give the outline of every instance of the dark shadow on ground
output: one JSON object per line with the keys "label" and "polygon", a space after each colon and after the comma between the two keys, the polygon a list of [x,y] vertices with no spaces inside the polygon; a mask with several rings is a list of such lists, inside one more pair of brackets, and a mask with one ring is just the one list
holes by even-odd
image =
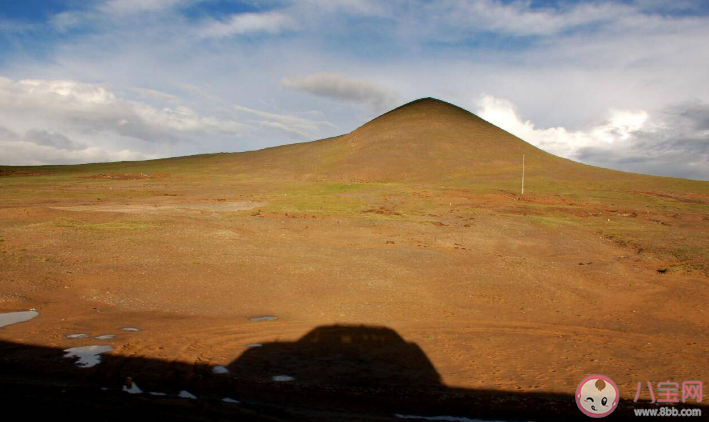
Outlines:
{"label": "dark shadow on ground", "polygon": [[[517,392],[447,387],[426,355],[415,343],[407,342],[393,330],[385,327],[335,325],[317,327],[296,342],[274,342],[247,349],[228,366],[229,374],[214,374],[211,366],[133,357],[103,355],[101,364],[92,368],[80,369],[58,349],[0,341],[0,404],[4,420],[34,420],[39,417],[70,417],[74,420],[141,420],[368,421],[400,420],[394,415],[454,416],[486,420],[583,421],[591,420],[578,410],[572,394]],[[622,400],[615,413],[603,419],[620,421],[634,418],[633,408],[654,408],[653,404]],[[120,391],[127,377],[131,377],[145,393],[133,396]],[[196,400],[175,397],[183,389],[197,396]],[[692,403],[688,408],[700,407],[704,415],[709,414],[709,408]],[[239,404],[226,403],[221,400],[227,397],[238,400]],[[168,396],[151,396],[148,392],[162,392]]]}

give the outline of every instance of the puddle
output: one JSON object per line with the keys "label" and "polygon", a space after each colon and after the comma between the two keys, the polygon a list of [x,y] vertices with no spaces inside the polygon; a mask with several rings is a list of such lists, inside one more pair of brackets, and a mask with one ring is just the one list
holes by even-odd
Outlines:
{"label": "puddle", "polygon": [[273,316],[261,316],[257,317],[253,317],[249,318],[250,320],[255,322],[262,321],[273,321],[277,320],[277,317]]}
{"label": "puddle", "polygon": [[140,394],[143,392],[142,391],[137,385],[135,382],[132,382],[132,384],[130,388],[125,385],[123,387],[123,391],[128,393],[131,394]]}
{"label": "puddle", "polygon": [[248,343],[247,348],[262,347],[262,344],[258,343],[251,343],[253,344],[249,344]]}
{"label": "puddle", "polygon": [[155,396],[166,396],[166,393],[158,392],[151,392],[148,394]]}
{"label": "puddle", "polygon": [[35,311],[23,311],[21,312],[0,313],[0,328],[13,324],[24,322],[32,319],[39,315],[39,313]]}
{"label": "puddle", "polygon": [[272,380],[278,382],[289,382],[295,380],[295,378],[287,375],[277,375],[272,377]]}
{"label": "puddle", "polygon": [[227,403],[238,404],[239,402],[239,401],[229,398],[223,398],[222,401]]}
{"label": "puddle", "polygon": [[82,333],[78,333],[74,334],[69,334],[65,336],[65,337],[69,339],[73,339],[88,338],[89,336],[88,334]]}
{"label": "puddle", "polygon": [[101,340],[110,340],[115,338],[115,335],[102,335],[94,337],[94,339]]}
{"label": "puddle", "polygon": [[137,332],[141,331],[141,329],[133,327],[124,327],[120,329],[123,331],[133,332]]}
{"label": "puddle", "polygon": [[395,417],[401,419],[410,419],[421,420],[434,421],[457,422],[504,422],[506,421],[492,420],[474,419],[465,417],[449,416],[425,416],[411,415],[395,414]]}
{"label": "puddle", "polygon": [[212,372],[215,374],[228,374],[229,372],[228,368],[227,368],[223,366],[215,366],[212,368]]}
{"label": "puddle", "polygon": [[190,393],[184,390],[178,394],[178,397],[192,399],[197,399],[197,397]]}
{"label": "puddle", "polygon": [[113,346],[97,345],[87,346],[70,348],[64,350],[65,354],[64,358],[71,358],[75,357],[79,359],[76,362],[77,366],[84,368],[89,368],[95,366],[100,363],[101,359],[100,355],[103,353],[109,352],[113,350]]}

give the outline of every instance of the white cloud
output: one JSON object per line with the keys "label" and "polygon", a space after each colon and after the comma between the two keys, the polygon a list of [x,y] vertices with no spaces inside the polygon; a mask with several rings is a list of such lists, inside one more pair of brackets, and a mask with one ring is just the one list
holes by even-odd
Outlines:
{"label": "white cloud", "polygon": [[262,126],[278,130],[299,137],[297,138],[312,140],[316,137],[321,126],[328,126],[333,127],[332,123],[325,121],[316,121],[291,115],[282,114],[267,112],[234,104],[235,109],[240,112],[256,116],[263,120],[257,120],[257,124]]}
{"label": "white cloud", "polygon": [[521,119],[514,104],[507,100],[498,98],[488,95],[482,95],[475,103],[475,113],[491,123],[538,147],[554,154],[573,159],[580,148],[602,145],[611,145],[615,143],[628,140],[633,133],[645,127],[648,116],[647,111],[610,110],[607,121],[588,130],[570,131],[563,127],[538,128],[530,121]]}
{"label": "white cloud", "polygon": [[0,79],[0,88],[4,88],[2,92],[3,97],[8,98],[14,95],[18,100],[25,101],[36,101],[42,99],[46,99],[63,101],[68,104],[73,104],[78,106],[84,104],[105,104],[116,100],[115,95],[111,92],[100,85],[84,84],[68,80],[31,80],[33,79],[22,80],[16,83],[6,78]]}
{"label": "white cloud", "polygon": [[140,137],[141,133],[148,135],[160,133],[169,137],[170,132],[185,132],[204,133],[219,132],[238,135],[245,129],[245,125],[229,120],[220,120],[213,117],[202,117],[188,107],[180,106],[173,108],[156,108],[148,104],[119,98],[109,89],[100,85],[83,83],[69,80],[21,80],[16,82],[6,78],[0,78],[0,111],[4,116],[13,115],[20,117],[20,121],[27,119],[44,119],[61,125],[69,123],[78,128],[91,132],[113,130],[131,136]]}
{"label": "white cloud", "polygon": [[422,14],[434,14],[445,19],[436,20],[442,25],[461,28],[464,32],[475,31],[489,31],[523,36],[532,35],[549,35],[584,25],[615,21],[624,16],[628,16],[636,12],[632,7],[606,2],[584,2],[560,9],[533,7],[531,2],[523,1],[504,3],[498,0],[472,0],[468,1],[452,0],[443,0],[430,3],[420,10]]}
{"label": "white cloud", "polygon": [[296,25],[295,21],[286,15],[279,12],[265,12],[263,13],[246,13],[231,15],[228,19],[222,20],[210,20],[204,24],[200,31],[201,36],[207,38],[217,38],[248,34],[277,34],[289,30],[295,29]]}
{"label": "white cloud", "polygon": [[397,95],[394,91],[375,82],[357,79],[335,73],[319,73],[301,77],[285,77],[280,80],[283,87],[321,97],[348,102],[369,107],[378,112],[389,110],[397,105]]}
{"label": "white cloud", "polygon": [[24,136],[25,141],[40,145],[49,146],[58,149],[70,151],[85,149],[85,145],[76,142],[70,139],[66,136],[60,133],[51,132],[46,130],[28,130]]}
{"label": "white cloud", "polygon": [[476,102],[476,113],[482,118],[526,141],[544,150],[560,156],[591,164],[623,170],[644,173],[709,179],[709,105],[701,102],[692,102],[677,104],[657,113],[654,118],[646,111],[610,110],[606,120],[585,130],[570,131],[563,127],[537,128],[531,121],[522,119],[511,102],[484,94]]}
{"label": "white cloud", "polygon": [[0,164],[26,165],[63,164],[88,163],[120,161],[143,160],[159,157],[156,155],[146,154],[128,149],[118,150],[108,150],[96,147],[88,147],[80,149],[65,149],[23,141],[10,141],[0,140],[0,147],[1,151],[0,158]]}
{"label": "white cloud", "polygon": [[176,6],[196,2],[195,0],[110,0],[99,6],[99,9],[108,13],[130,13],[161,10],[168,9]]}
{"label": "white cloud", "polygon": [[86,15],[80,13],[66,12],[61,12],[54,15],[50,18],[50,23],[56,30],[60,32],[64,32],[72,28],[78,27],[81,23],[81,19],[86,18]]}
{"label": "white cloud", "polygon": [[709,103],[694,100],[676,103],[654,113],[650,121],[631,133],[626,140],[610,147],[602,146],[580,148],[575,157],[582,161],[637,172],[709,180]]}
{"label": "white cloud", "polygon": [[[239,137],[248,126],[235,121],[200,115],[190,108],[183,106],[157,108],[146,103],[121,98],[105,86],[68,80],[55,80],[33,79],[16,81],[0,77],[0,121],[4,127],[0,135],[0,139],[5,147],[0,152],[0,164],[23,164],[45,159],[49,163],[88,159],[96,160],[108,157],[118,157],[122,159],[150,157],[151,153],[140,153],[116,146],[128,144],[145,149],[147,144],[159,144],[179,142],[197,142],[200,135],[220,134]],[[20,155],[20,150],[30,155]]]}
{"label": "white cloud", "polygon": [[345,12],[360,15],[381,15],[386,13],[386,2],[382,2],[375,0],[296,0],[294,3],[303,7],[310,12],[317,11],[325,11],[329,13]]}
{"label": "white cloud", "polygon": [[159,102],[166,103],[177,104],[181,102],[180,98],[174,95],[163,92],[157,90],[145,88],[138,88],[131,88],[131,90],[137,93],[143,98],[150,100],[154,100]]}

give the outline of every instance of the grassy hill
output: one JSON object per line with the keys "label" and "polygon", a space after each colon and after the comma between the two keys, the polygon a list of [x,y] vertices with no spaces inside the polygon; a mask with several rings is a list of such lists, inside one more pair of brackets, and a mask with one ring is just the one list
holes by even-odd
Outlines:
{"label": "grassy hill", "polygon": [[255,178],[349,182],[429,183],[487,188],[516,190],[520,182],[522,156],[526,155],[527,185],[529,191],[552,192],[564,186],[587,189],[616,189],[620,184],[626,189],[668,189],[683,192],[709,192],[709,183],[673,178],[637,175],[580,164],[545,152],[457,106],[430,97],[411,102],[384,114],[347,134],[317,141],[293,144],[242,153],[210,154],[136,162],[105,163],[70,166],[0,167],[3,171],[55,173],[79,172],[167,173],[173,174],[210,173],[237,175]]}
{"label": "grassy hill", "polygon": [[[594,231],[620,244],[667,257],[676,268],[707,271],[706,258],[709,254],[709,182],[634,174],[585,165],[547,153],[458,107],[435,99],[427,98],[409,103],[391,111],[342,136],[242,153],[209,154],[136,162],[123,162],[64,166],[0,167],[0,205],[28,204],[87,203],[99,199],[103,201],[148,200],[160,195],[178,196],[184,198],[250,199],[266,203],[263,212],[282,213],[305,213],[355,218],[369,217],[407,219],[421,219],[428,215],[436,215],[453,204],[464,204],[468,212],[490,207],[497,216],[521,218],[553,230],[568,227]],[[525,196],[519,196],[522,155],[526,157]]]}

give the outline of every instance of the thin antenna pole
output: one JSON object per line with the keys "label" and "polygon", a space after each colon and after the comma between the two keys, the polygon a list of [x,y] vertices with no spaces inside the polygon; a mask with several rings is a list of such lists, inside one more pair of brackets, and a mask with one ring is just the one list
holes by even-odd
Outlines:
{"label": "thin antenna pole", "polygon": [[522,180],[521,193],[523,196],[524,192],[524,187],[525,169],[525,155],[523,155],[522,172]]}

